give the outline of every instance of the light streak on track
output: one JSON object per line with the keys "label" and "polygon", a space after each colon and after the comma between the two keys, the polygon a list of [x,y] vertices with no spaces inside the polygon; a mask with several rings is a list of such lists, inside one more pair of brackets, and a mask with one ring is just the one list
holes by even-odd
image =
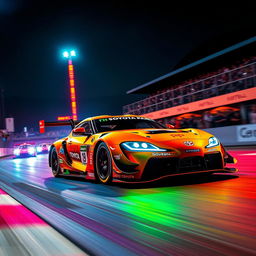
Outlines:
{"label": "light streak on track", "polygon": [[58,255],[68,256],[71,255],[78,256],[87,255],[69,241],[36,215],[11,197],[4,191],[0,189],[0,255],[17,255],[21,256],[30,255],[43,255],[47,256]]}
{"label": "light streak on track", "polygon": [[47,163],[47,156],[43,155],[38,156],[35,163],[31,164],[29,159],[8,159],[0,161],[0,184],[6,191],[35,212],[67,237],[78,244],[81,248],[94,255],[201,255],[205,256],[218,255],[256,255],[256,225],[255,221],[256,203],[256,179],[255,150],[232,150],[231,152],[238,160],[237,166],[240,170],[237,175],[229,174],[215,174],[208,177],[190,176],[177,177],[155,183],[140,185],[123,185],[117,184],[108,186],[85,181],[83,179],[53,178]]}

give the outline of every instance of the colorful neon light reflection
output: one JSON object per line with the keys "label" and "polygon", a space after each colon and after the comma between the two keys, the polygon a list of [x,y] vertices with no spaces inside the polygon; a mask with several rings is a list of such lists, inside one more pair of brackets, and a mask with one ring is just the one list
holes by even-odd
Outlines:
{"label": "colorful neon light reflection", "polygon": [[71,107],[73,120],[76,121],[77,119],[77,111],[76,94],[75,88],[74,75],[74,67],[70,58],[68,61],[68,69],[69,79],[70,91]]}

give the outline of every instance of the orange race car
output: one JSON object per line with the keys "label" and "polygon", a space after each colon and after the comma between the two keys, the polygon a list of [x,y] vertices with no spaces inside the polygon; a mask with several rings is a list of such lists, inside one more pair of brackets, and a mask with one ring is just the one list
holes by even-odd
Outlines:
{"label": "orange race car", "polygon": [[[129,115],[112,116],[106,115],[84,119],[75,126],[73,120],[73,128],[68,136],[53,143],[50,149],[49,156],[49,164],[55,177],[63,175],[82,175],[89,179],[95,179],[103,183],[109,183],[113,181],[124,182],[145,182],[159,179],[163,177],[196,173],[231,172],[236,172],[238,169],[225,167],[226,163],[235,163],[236,161],[232,156],[227,153],[217,138],[207,132],[197,129],[181,129],[167,128],[153,120],[141,116]],[[67,125],[67,122],[49,122],[44,124],[46,126]]]}

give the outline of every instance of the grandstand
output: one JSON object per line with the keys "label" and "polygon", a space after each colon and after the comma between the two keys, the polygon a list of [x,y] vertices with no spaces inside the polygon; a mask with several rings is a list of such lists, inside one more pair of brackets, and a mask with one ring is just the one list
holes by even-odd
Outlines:
{"label": "grandstand", "polygon": [[123,107],[123,114],[133,114],[142,115],[157,120],[163,124],[172,123],[178,128],[194,127],[195,128],[207,128],[256,123],[256,56],[254,51],[256,42],[256,37],[252,37],[222,50],[177,69],[167,74],[135,88],[127,92],[129,94],[143,94],[147,95],[144,99],[130,104]]}

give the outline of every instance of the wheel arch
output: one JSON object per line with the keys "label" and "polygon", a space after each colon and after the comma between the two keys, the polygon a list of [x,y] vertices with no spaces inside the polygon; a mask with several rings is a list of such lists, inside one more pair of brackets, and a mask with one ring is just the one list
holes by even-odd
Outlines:
{"label": "wheel arch", "polygon": [[52,151],[55,146],[53,145],[52,144],[49,151],[48,160],[49,167],[52,167],[51,162],[51,157]]}
{"label": "wheel arch", "polygon": [[97,149],[102,142],[106,144],[107,145],[105,141],[101,140],[97,141],[97,142],[94,147],[93,154],[93,164],[94,174],[95,172],[95,167],[96,169],[95,165],[96,155]]}
{"label": "wheel arch", "polygon": [[114,160],[113,162],[113,158],[112,151],[110,149],[108,144],[107,141],[101,140],[99,140],[95,145],[93,152],[93,166],[92,164],[94,174],[97,181],[98,180],[99,182],[99,178],[97,178],[96,163],[96,155],[97,149],[101,143],[104,143],[107,147],[110,154],[111,162],[111,167],[113,172],[113,165],[115,165]]}

